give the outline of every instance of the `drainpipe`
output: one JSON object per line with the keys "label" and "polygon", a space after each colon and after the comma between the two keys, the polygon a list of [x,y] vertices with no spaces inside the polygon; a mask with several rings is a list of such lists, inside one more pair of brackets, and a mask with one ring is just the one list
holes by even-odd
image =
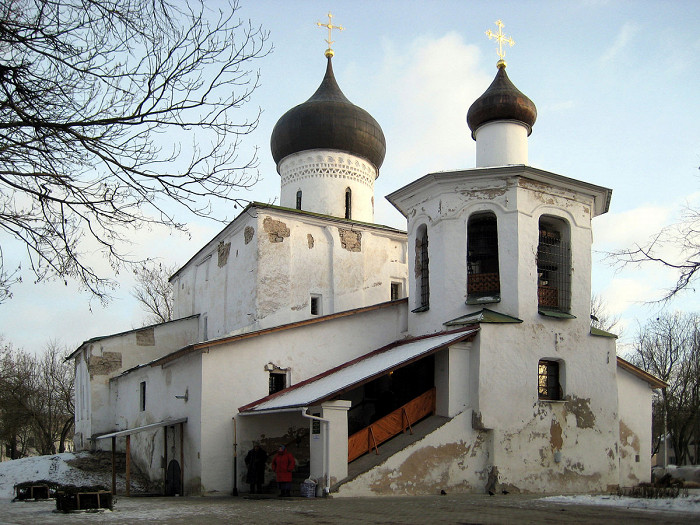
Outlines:
{"label": "drainpipe", "polygon": [[324,492],[324,496],[327,496],[330,492],[330,437],[329,433],[330,429],[330,420],[308,414],[308,407],[301,408],[301,415],[306,418],[322,422],[326,424],[326,431],[324,434],[324,450],[322,471],[324,472],[325,483]]}
{"label": "drainpipe", "polygon": [[238,496],[237,479],[237,423],[235,417],[232,417],[233,425],[233,487],[232,496]]}

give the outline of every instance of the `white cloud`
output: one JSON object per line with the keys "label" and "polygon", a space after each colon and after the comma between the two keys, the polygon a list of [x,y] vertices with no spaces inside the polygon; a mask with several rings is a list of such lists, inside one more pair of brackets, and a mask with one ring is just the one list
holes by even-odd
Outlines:
{"label": "white cloud", "polygon": [[617,59],[624,51],[640,28],[635,24],[627,21],[620,29],[614,41],[611,46],[607,48],[607,49],[601,57],[601,62],[608,63]]}
{"label": "white cloud", "polygon": [[[388,145],[387,161],[396,170],[403,172],[410,169],[412,174],[466,165],[468,158],[473,157],[474,147],[466,121],[466,116],[469,106],[485,90],[491,79],[479,66],[480,52],[476,46],[466,44],[461,36],[453,31],[439,38],[418,37],[397,49],[392,42],[385,43],[385,62],[377,82],[378,96],[390,102],[393,125],[391,129],[385,129],[385,135],[392,138]],[[435,158],[440,159],[440,166],[435,165]]]}

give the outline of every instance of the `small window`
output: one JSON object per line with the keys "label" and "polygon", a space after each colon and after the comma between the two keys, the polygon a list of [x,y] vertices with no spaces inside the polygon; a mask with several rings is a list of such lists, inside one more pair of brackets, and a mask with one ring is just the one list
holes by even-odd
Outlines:
{"label": "small window", "polygon": [[296,208],[297,210],[301,210],[302,208],[302,191],[300,190],[298,190],[296,194]]}
{"label": "small window", "polygon": [[559,362],[548,360],[540,360],[538,366],[538,398],[542,400],[562,400],[562,389],[560,385],[560,371]]}
{"label": "small window", "polygon": [[282,390],[286,388],[286,373],[274,372],[270,372],[269,379],[269,394],[273,394]]}
{"label": "small window", "polygon": [[395,301],[401,298],[401,283],[397,282],[392,282],[391,285],[391,292],[390,299],[391,301]]}
{"label": "small window", "polygon": [[472,301],[487,302],[497,302],[500,298],[500,287],[498,249],[497,222],[495,215],[484,213],[470,217],[468,222],[467,233],[467,266],[468,270],[467,285],[468,299]]}
{"label": "small window", "polygon": [[350,188],[345,189],[345,219],[351,219],[352,217],[351,211],[352,201],[352,193]]}
{"label": "small window", "polygon": [[321,299],[321,295],[312,295],[310,301],[310,311],[311,315],[317,316],[322,314]]}
{"label": "small window", "polygon": [[146,409],[146,382],[144,381],[140,383],[140,411],[145,411]]}

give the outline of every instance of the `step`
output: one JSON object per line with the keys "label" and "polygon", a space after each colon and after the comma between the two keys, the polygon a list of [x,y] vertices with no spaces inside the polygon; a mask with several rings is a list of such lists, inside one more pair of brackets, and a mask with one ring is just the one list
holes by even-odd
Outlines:
{"label": "step", "polygon": [[378,446],[379,452],[377,455],[374,449],[348,464],[348,476],[342,480],[331,486],[331,492],[336,492],[341,485],[350,481],[362,474],[383,463],[389,458],[401,450],[423,438],[448,422],[451,418],[433,415],[413,425],[413,435],[408,431],[400,434]]}

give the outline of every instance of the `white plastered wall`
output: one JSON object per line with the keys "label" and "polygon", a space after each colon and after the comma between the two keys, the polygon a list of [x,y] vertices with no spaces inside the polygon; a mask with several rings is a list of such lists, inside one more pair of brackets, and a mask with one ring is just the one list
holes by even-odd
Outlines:
{"label": "white plastered wall", "polygon": [[296,196],[298,191],[302,192],[302,210],[341,218],[345,217],[345,189],[351,189],[351,220],[373,223],[374,217],[374,182],[378,175],[377,169],[365,159],[342,151],[315,149],[292,154],[281,160],[278,167],[281,178],[281,207],[296,208]]}
{"label": "white plastered wall", "polygon": [[649,482],[651,474],[651,437],[652,399],[653,391],[647,382],[618,366],[617,373],[619,416],[619,436],[620,486],[634,486],[641,482]]}

